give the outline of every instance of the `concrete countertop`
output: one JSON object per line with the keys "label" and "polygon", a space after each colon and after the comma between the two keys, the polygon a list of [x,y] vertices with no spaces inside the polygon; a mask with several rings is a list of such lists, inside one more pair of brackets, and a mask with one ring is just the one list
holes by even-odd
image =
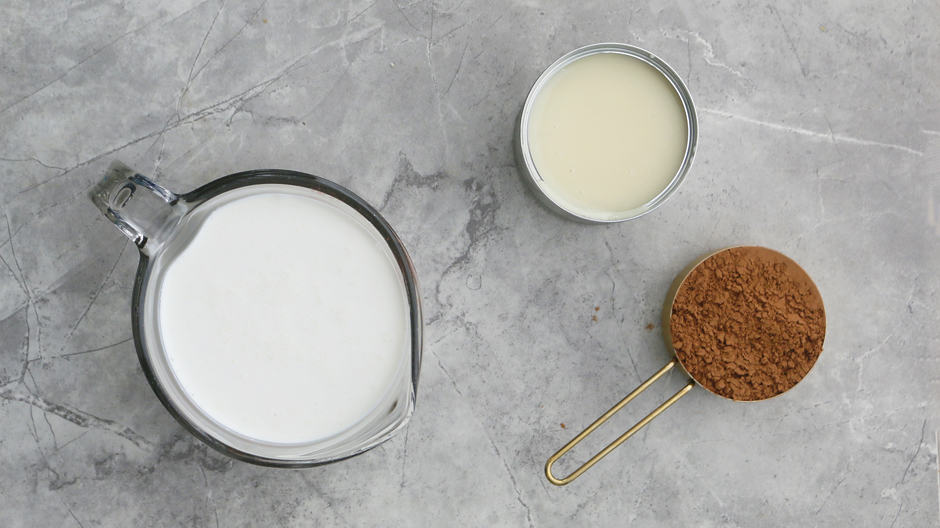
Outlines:
{"label": "concrete countertop", "polygon": [[[173,0],[161,2],[4,2],[0,7],[0,513],[1,526],[623,526],[935,526],[938,520],[937,457],[940,401],[940,8],[931,3],[838,2],[816,5],[771,2],[520,2],[355,0],[347,2]],[[232,461],[191,438],[162,407],[145,380],[132,345],[129,306],[137,252],[85,197],[112,159],[119,159],[181,192],[224,175],[252,168],[290,168],[326,177],[352,189],[379,208],[404,239],[419,272],[425,309],[426,343],[416,412],[407,431],[364,455],[330,466],[286,472]],[[668,360],[659,327],[661,305],[672,278],[696,256],[737,243],[769,246],[792,256],[815,278],[827,306],[828,330],[823,356],[804,382],[780,398],[753,404],[732,403],[697,389],[574,483],[561,489],[548,484],[542,472],[546,457]],[[582,44],[618,40],[649,49],[669,62],[686,81],[699,110],[699,148],[693,169],[676,195],[654,213],[627,223],[602,226],[577,224],[548,212],[532,195],[513,166],[513,123],[531,83],[553,59]],[[634,403],[574,456],[583,459],[685,383],[677,371]]]}

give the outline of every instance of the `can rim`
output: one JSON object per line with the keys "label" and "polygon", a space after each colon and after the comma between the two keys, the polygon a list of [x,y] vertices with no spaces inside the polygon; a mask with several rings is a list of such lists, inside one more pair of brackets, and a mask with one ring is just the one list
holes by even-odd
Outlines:
{"label": "can rim", "polygon": [[[614,223],[634,219],[649,213],[658,207],[675,192],[684,179],[691,166],[697,145],[698,125],[696,113],[692,97],[685,84],[672,67],[659,57],[642,48],[628,44],[613,42],[606,42],[582,46],[563,55],[546,68],[533,84],[528,93],[520,115],[518,139],[520,152],[525,168],[526,175],[538,190],[542,197],[561,212],[581,220],[594,223]],[[540,175],[531,155],[528,134],[529,119],[534,101],[549,80],[566,66],[585,57],[600,53],[613,53],[627,56],[640,60],[654,68],[663,75],[673,88],[682,103],[687,125],[686,146],[681,164],[667,186],[656,196],[641,206],[627,211],[617,212],[615,216],[606,217],[592,216],[580,211],[576,211],[558,202],[545,187],[544,180]]]}

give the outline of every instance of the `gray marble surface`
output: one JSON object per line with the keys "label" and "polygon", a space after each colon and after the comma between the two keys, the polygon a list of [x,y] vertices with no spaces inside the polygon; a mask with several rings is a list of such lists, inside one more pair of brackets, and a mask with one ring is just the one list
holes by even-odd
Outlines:
{"label": "gray marble surface", "polygon": [[[833,2],[817,5],[770,2],[512,2],[356,0],[346,3],[290,1],[2,2],[0,8],[0,526],[694,526],[935,526],[938,519],[937,435],[940,428],[940,274],[940,7],[930,2]],[[314,173],[348,186],[380,208],[409,246],[421,279],[427,336],[417,411],[407,431],[365,455],[324,468],[284,471],[233,462],[193,440],[164,410],[145,381],[130,341],[129,303],[137,252],[93,207],[84,194],[116,158],[178,191],[248,168],[279,167]],[[675,273],[703,252],[735,243],[777,247],[803,264],[822,289],[829,322],[824,354],[805,381],[781,398],[754,404],[732,403],[697,389],[584,476],[564,489],[551,486],[541,472],[546,457],[668,359],[658,324],[663,297]],[[513,121],[531,83],[559,54],[598,40],[631,42],[660,54],[685,78],[698,106],[701,129],[697,160],[685,184],[663,208],[636,221],[610,226],[581,225],[556,216],[539,204],[517,175],[512,149]],[[674,372],[572,456],[582,460],[685,382]]]}

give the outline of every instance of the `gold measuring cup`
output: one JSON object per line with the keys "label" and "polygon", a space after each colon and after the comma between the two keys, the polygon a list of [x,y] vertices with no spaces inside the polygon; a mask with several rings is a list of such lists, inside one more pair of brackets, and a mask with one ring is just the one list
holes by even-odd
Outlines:
{"label": "gold measuring cup", "polygon": [[[748,248],[745,246],[733,246],[709,253],[694,262],[677,275],[668,293],[664,304],[662,328],[666,346],[673,357],[668,363],[606,412],[549,458],[545,466],[545,475],[551,483],[560,486],[570,483],[619,446],[685,395],[697,384],[707,391],[718,396],[735,401],[762,401],[760,400],[736,400],[710,390],[691,374],[675,351],[670,325],[674,301],[681,286],[696,268],[710,258],[731,249]],[[624,433],[567,476],[562,478],[556,477],[552,471],[553,465],[565,454],[635,398],[677,365],[682,369],[689,378],[688,383]],[[784,255],[768,248],[753,247],[760,250],[770,252],[789,265],[795,274],[802,276],[822,305],[819,292],[807,273],[795,262]],[[796,384],[765,399],[776,397],[792,389]],[[823,337],[825,333],[825,316],[823,312]]]}

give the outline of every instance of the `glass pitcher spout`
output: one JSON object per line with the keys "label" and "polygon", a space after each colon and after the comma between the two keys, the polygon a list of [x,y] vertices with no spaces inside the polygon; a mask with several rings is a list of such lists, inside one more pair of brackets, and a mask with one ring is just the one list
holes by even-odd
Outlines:
{"label": "glass pitcher spout", "polygon": [[[186,213],[187,207],[179,196],[132,169],[119,161],[113,161],[102,179],[89,193],[91,199],[107,218],[145,254],[153,254],[168,238],[169,234]],[[151,191],[147,193],[139,192],[141,188]]]}

